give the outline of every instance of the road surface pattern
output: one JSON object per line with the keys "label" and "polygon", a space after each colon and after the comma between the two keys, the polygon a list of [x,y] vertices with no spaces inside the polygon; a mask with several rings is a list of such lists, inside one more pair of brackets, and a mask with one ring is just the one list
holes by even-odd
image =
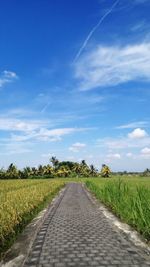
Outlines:
{"label": "road surface pattern", "polygon": [[132,267],[145,267],[150,266],[150,262],[145,258],[144,254],[129,241],[125,237],[122,232],[116,229],[109,220],[109,219],[105,217],[96,204],[91,201],[82,185],[77,183],[71,183],[67,185],[63,195],[59,199],[59,203],[55,204],[55,209],[49,213],[36,237],[30,253],[23,267],[51,267],[86,266],[107,267],[111,266]]}

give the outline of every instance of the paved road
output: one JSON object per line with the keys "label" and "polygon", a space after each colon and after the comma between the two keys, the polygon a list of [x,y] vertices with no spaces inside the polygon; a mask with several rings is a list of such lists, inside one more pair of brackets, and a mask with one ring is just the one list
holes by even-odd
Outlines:
{"label": "paved road", "polygon": [[56,267],[81,266],[112,267],[118,266],[125,267],[145,267],[150,266],[150,262],[146,261],[144,254],[137,249],[131,242],[126,240],[123,234],[116,229],[114,227],[98,208],[88,197],[84,189],[81,184],[73,183],[68,184],[63,196],[59,200],[54,210],[49,212],[48,216],[41,228],[32,247],[31,252],[25,264],[25,267]]}

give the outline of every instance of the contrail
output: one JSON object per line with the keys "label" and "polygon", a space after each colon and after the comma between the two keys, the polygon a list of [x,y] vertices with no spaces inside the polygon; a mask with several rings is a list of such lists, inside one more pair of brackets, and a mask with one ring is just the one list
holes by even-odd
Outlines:
{"label": "contrail", "polygon": [[48,108],[50,104],[50,100],[42,109],[42,110],[39,112],[44,113],[47,108]]}
{"label": "contrail", "polygon": [[93,34],[96,30],[101,24],[104,20],[112,11],[119,2],[121,0],[116,0],[118,1],[115,1],[111,8],[106,12],[96,25],[96,26],[93,27],[93,28],[88,35],[83,44],[79,50],[77,54],[74,59],[73,63],[75,63],[80,56],[85,47],[86,47],[89,40],[92,36]]}

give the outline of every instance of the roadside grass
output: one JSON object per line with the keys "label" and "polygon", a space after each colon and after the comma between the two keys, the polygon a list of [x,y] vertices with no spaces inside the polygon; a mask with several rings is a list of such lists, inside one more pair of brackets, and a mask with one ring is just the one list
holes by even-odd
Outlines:
{"label": "roadside grass", "polygon": [[150,241],[150,178],[118,178],[97,180],[90,179],[86,181],[86,186],[93,192],[97,199],[98,199],[108,206],[120,219],[130,225],[140,233],[149,241]]}

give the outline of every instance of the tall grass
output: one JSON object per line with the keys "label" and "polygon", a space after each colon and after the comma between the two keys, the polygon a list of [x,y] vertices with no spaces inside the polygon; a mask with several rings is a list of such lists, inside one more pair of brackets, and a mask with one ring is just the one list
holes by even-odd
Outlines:
{"label": "tall grass", "polygon": [[119,179],[119,180],[108,181],[108,180],[104,183],[94,180],[95,181],[89,180],[85,182],[87,186],[95,195],[95,196],[109,207],[110,207],[113,212],[124,221],[128,223],[138,231],[148,240],[150,240],[150,189],[143,185],[137,184],[133,186],[130,182]]}

